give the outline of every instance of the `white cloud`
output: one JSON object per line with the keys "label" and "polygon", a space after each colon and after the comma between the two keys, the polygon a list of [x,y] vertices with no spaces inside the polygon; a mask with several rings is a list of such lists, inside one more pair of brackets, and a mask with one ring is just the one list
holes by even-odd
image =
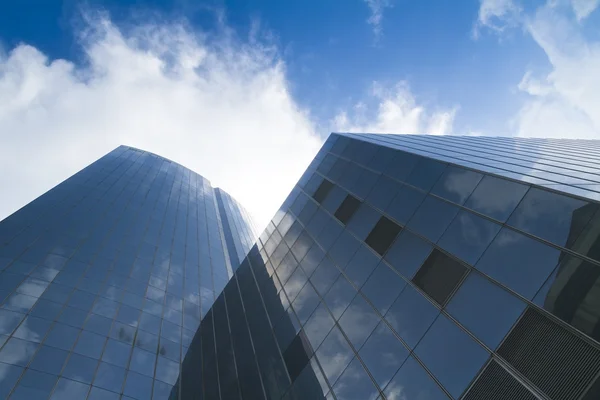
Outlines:
{"label": "white cloud", "polygon": [[600,0],[571,0],[571,4],[574,12],[578,20],[580,21],[584,19],[590,15],[600,4]]}
{"label": "white cloud", "polygon": [[366,22],[372,26],[376,41],[381,35],[383,30],[382,25],[383,13],[386,8],[391,8],[392,4],[391,0],[364,0],[368,6],[370,10],[370,15]]}
{"label": "white cloud", "polygon": [[417,103],[406,82],[401,82],[391,88],[385,88],[380,84],[376,82],[372,85],[371,96],[377,104],[374,116],[368,115],[371,110],[362,102],[357,103],[351,112],[342,111],[333,119],[334,130],[348,132],[394,133],[399,134],[447,134],[452,132],[452,127],[457,108],[429,112],[421,105]]}
{"label": "white cloud", "polygon": [[477,23],[473,32],[476,38],[477,37],[481,28],[486,28],[491,29],[497,32],[502,32],[509,26],[514,26],[521,11],[521,7],[512,0],[480,0],[480,5]]}
{"label": "white cloud", "polygon": [[284,65],[273,48],[257,39],[255,31],[248,42],[239,41],[224,25],[218,38],[191,31],[184,23],[149,23],[129,31],[120,30],[105,16],[96,14],[87,18],[87,28],[79,37],[86,60],[83,66],[64,60],[51,60],[36,48],[23,44],[0,56],[0,170],[0,185],[4,194],[0,199],[0,220],[12,212],[120,144],[126,144],[150,151],[179,162],[210,179],[213,185],[222,187],[248,208],[262,227],[268,221],[317,151],[321,143],[306,112],[300,109],[289,94]]}
{"label": "white cloud", "polygon": [[587,39],[583,33],[583,27],[569,16],[564,7],[548,4],[536,10],[525,25],[526,30],[545,53],[551,66],[551,72],[536,77],[533,73],[527,72],[517,87],[529,97],[512,122],[517,134],[523,136],[589,138],[600,138],[600,62],[600,42]]}

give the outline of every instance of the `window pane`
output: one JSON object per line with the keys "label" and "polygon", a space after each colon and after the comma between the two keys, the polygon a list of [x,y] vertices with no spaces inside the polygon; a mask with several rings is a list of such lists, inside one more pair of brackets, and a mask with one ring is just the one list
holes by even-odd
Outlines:
{"label": "window pane", "polygon": [[450,295],[462,279],[466,272],[466,267],[438,250],[434,249],[423,265],[419,270],[412,281],[440,305],[444,305]]}
{"label": "window pane", "polygon": [[351,261],[346,265],[345,272],[349,280],[354,283],[357,287],[361,287],[377,265],[380,259],[366,246],[361,246],[355,254]]}
{"label": "window pane", "polygon": [[476,272],[472,272],[461,286],[450,302],[447,307],[448,312],[482,341],[491,348],[495,349],[525,308],[525,304],[513,295],[486,279]]}
{"label": "window pane", "polygon": [[439,246],[471,265],[474,265],[501,228],[497,224],[466,211],[460,211],[448,228],[438,243]]}
{"label": "window pane", "polygon": [[393,242],[401,229],[397,224],[385,217],[381,217],[373,229],[369,234],[365,241],[368,245],[381,255],[385,254],[387,250]]}
{"label": "window pane", "polygon": [[597,209],[597,205],[563,195],[536,188],[531,188],[510,218],[508,224],[541,238],[562,246],[567,246],[574,242]]}
{"label": "window pane", "polygon": [[409,352],[396,337],[387,325],[382,321],[374,331],[359,352],[359,354],[377,383],[381,387],[385,387],[391,378],[408,356]]}
{"label": "window pane", "polygon": [[381,216],[381,214],[373,209],[365,203],[361,203],[360,207],[358,209],[355,213],[352,218],[347,225],[349,230],[353,232],[359,239],[364,240],[371,231]]}
{"label": "window pane", "polygon": [[352,359],[354,354],[349,345],[337,327],[334,327],[317,351],[316,354],[325,375],[333,386],[338,378]]}
{"label": "window pane", "polygon": [[328,311],[324,304],[320,304],[306,323],[304,330],[311,344],[313,349],[317,349],[334,325],[334,321]]}
{"label": "window pane", "polygon": [[385,318],[399,335],[407,344],[410,348],[414,347],[425,333],[439,313],[438,309],[422,295],[409,285],[406,287],[390,308],[384,318]]}
{"label": "window pane", "polygon": [[319,299],[317,294],[311,285],[307,283],[302,289],[297,296],[292,305],[299,319],[303,324],[310,316],[319,303]]}
{"label": "window pane", "polygon": [[420,205],[421,205],[426,195],[425,193],[417,190],[405,185],[401,185],[395,196],[385,210],[387,214],[388,214],[401,224],[406,224]]}
{"label": "window pane", "polygon": [[388,206],[391,202],[400,188],[401,184],[395,181],[384,175],[381,175],[373,188],[368,196],[366,200],[368,203],[381,210],[386,210]]}
{"label": "window pane", "polygon": [[380,320],[380,319],[375,313],[372,307],[364,300],[362,296],[357,295],[345,311],[339,321],[339,325],[346,334],[348,338],[355,348],[360,348]]}
{"label": "window pane", "polygon": [[473,191],[482,178],[484,176],[480,173],[453,166],[448,166],[442,176],[430,192],[451,201],[457,204],[462,205]]}
{"label": "window pane", "polygon": [[600,306],[598,299],[600,286],[600,267],[573,256],[563,254],[559,264],[542,288],[534,298],[534,302],[559,318],[595,339],[600,341]]}
{"label": "window pane", "polygon": [[434,242],[437,241],[446,229],[458,211],[458,208],[446,202],[430,196],[427,196],[420,207],[415,213],[409,222],[408,225],[412,230],[424,236]]}
{"label": "window pane", "polygon": [[444,316],[440,315],[415,349],[417,355],[454,398],[459,398],[472,380],[489,357],[489,353],[474,341],[463,331]]}
{"label": "window pane", "polygon": [[404,280],[384,262],[380,262],[367,281],[361,289],[361,290],[381,314],[384,315],[406,284]]}
{"label": "window pane", "polygon": [[334,215],[335,212],[340,206],[347,196],[347,192],[343,189],[338,186],[334,186],[330,191],[325,199],[322,203],[321,206]]}
{"label": "window pane", "polygon": [[324,257],[317,269],[311,277],[310,280],[313,284],[319,293],[324,296],[331,287],[339,275],[339,271],[328,257]]}
{"label": "window pane", "polygon": [[386,174],[392,177],[401,181],[405,181],[420,158],[413,154],[402,151],[397,151],[395,156],[391,163],[387,167]]}
{"label": "window pane", "polygon": [[350,220],[360,205],[362,203],[352,195],[348,194],[337,210],[335,212],[335,216],[341,223],[345,224]]}
{"label": "window pane", "polygon": [[331,311],[336,321],[341,316],[356,294],[356,289],[351,286],[344,276],[340,275],[325,297],[325,302]]}
{"label": "window pane", "polygon": [[409,357],[407,360],[385,389],[385,393],[388,399],[405,399],[410,400],[414,399],[439,400],[450,400],[437,384],[413,357]]}
{"label": "window pane", "polygon": [[361,399],[370,400],[375,399],[378,392],[373,383],[360,362],[355,358],[348,366],[337,382],[333,387],[333,390],[338,400],[344,400]]}
{"label": "window pane", "polygon": [[413,169],[411,173],[406,180],[407,183],[417,187],[425,191],[429,191],[437,181],[444,171],[446,164],[438,161],[426,158],[421,158]]}
{"label": "window pane", "polygon": [[465,206],[502,222],[506,221],[527,191],[528,186],[496,177],[485,175],[473,193],[468,199]]}
{"label": "window pane", "polygon": [[476,268],[525,297],[531,300],[557,264],[560,255],[560,251],[509,229],[503,228],[485,252],[477,264]]}
{"label": "window pane", "polygon": [[334,185],[329,181],[325,179],[323,179],[321,183],[314,193],[313,197],[318,203],[322,203],[323,201]]}
{"label": "window pane", "polygon": [[394,269],[407,279],[411,279],[422,264],[429,255],[433,246],[422,239],[406,230],[404,230],[398,237],[390,249],[385,255],[385,259],[391,264]]}

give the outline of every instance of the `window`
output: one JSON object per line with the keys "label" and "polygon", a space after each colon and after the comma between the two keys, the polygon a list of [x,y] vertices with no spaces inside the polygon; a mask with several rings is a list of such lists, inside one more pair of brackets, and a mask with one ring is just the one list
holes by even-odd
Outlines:
{"label": "window", "polygon": [[393,242],[402,228],[387,218],[385,217],[381,217],[373,229],[367,237],[365,241],[368,245],[381,255],[385,254],[386,251]]}
{"label": "window", "polygon": [[400,293],[407,283],[394,271],[383,262],[380,263],[370,276],[364,285],[361,290],[381,314],[384,315],[387,311],[393,302]]}
{"label": "window", "polygon": [[438,243],[440,247],[473,266],[501,228],[499,225],[469,212],[461,210],[457,215],[441,238]]}
{"label": "window", "polygon": [[373,209],[365,203],[361,203],[358,209],[354,214],[352,218],[347,225],[349,230],[353,232],[359,239],[364,240],[375,225],[381,216],[381,214]]}
{"label": "window", "polygon": [[560,251],[536,240],[523,235],[507,228],[503,228],[485,252],[475,267],[489,276],[527,298],[532,299],[559,261]]}
{"label": "window", "polygon": [[350,262],[345,266],[345,272],[348,278],[356,287],[360,288],[378,264],[379,259],[368,247],[361,245]]}
{"label": "window", "polygon": [[302,329],[296,336],[291,343],[283,353],[283,357],[292,382],[293,383],[308,363],[312,353],[310,345]]}
{"label": "window", "polygon": [[368,203],[381,210],[386,210],[386,209],[400,188],[401,184],[382,174],[377,181],[375,185],[367,197],[366,200]]}
{"label": "window", "polygon": [[414,231],[424,236],[434,242],[438,240],[456,215],[459,208],[455,206],[431,196],[427,196],[421,205],[409,221],[408,226]]}
{"label": "window", "polygon": [[313,197],[318,203],[322,203],[323,201],[334,185],[329,181],[325,179],[324,179],[315,192],[313,196]]}
{"label": "window", "polygon": [[453,166],[448,166],[442,176],[430,192],[462,206],[482,178],[484,176],[480,173]]}
{"label": "window", "polygon": [[406,180],[406,183],[417,187],[425,191],[429,191],[437,181],[447,165],[438,161],[426,158],[420,158],[413,170]]}
{"label": "window", "polygon": [[417,190],[405,185],[400,185],[399,189],[385,210],[389,215],[402,224],[406,224],[420,205],[421,205],[426,195],[425,193]]}
{"label": "window", "polygon": [[329,382],[333,385],[352,359],[354,354],[349,345],[338,328],[334,326],[334,327],[326,338],[316,352],[317,357],[323,367],[323,371]]}
{"label": "window", "polygon": [[443,315],[440,315],[415,349],[416,354],[454,398],[458,399],[489,357],[489,353],[478,344],[456,325]]}
{"label": "window", "polygon": [[345,225],[350,219],[356,211],[360,205],[360,201],[353,196],[348,194],[342,203],[337,210],[334,215],[339,220]]}
{"label": "window", "polygon": [[385,255],[385,260],[389,262],[395,270],[407,279],[411,279],[422,264],[431,252],[433,246],[427,242],[406,230],[404,230],[398,237],[390,249]]}
{"label": "window", "polygon": [[531,188],[507,222],[510,225],[536,236],[547,240],[558,245],[570,247],[577,239],[579,235],[598,208],[596,204],[590,203],[564,195],[551,192],[536,188]]}
{"label": "window", "polygon": [[506,221],[525,194],[529,186],[492,176],[486,175],[480,182],[466,202],[465,206],[502,222]]}
{"label": "window", "polygon": [[371,306],[366,302],[362,296],[356,295],[353,300],[339,320],[339,324],[347,336],[349,340],[357,349],[361,347],[380,320]]}
{"label": "window", "polygon": [[431,254],[417,273],[412,281],[439,304],[443,305],[466,273],[466,268],[457,261],[452,259],[435,248]]}
{"label": "window", "polygon": [[393,160],[387,166],[386,170],[386,174],[396,179],[401,181],[405,181],[420,158],[420,157],[413,154],[402,151],[397,151]]}
{"label": "window", "polygon": [[359,360],[355,358],[348,366],[335,384],[332,389],[338,399],[374,399],[378,393],[378,392]]}
{"label": "window", "polygon": [[448,312],[477,337],[491,348],[495,349],[525,308],[525,304],[513,295],[486,279],[476,272],[472,272],[461,286],[450,302],[447,307]]}
{"label": "window", "polygon": [[428,373],[423,368],[413,357],[409,357],[387,386],[384,391],[388,399],[395,399],[400,392],[406,399],[448,400],[449,399]]}
{"label": "window", "polygon": [[381,321],[359,352],[359,354],[379,386],[384,387],[385,385],[402,364],[408,356],[409,352],[396,337],[388,326]]}
{"label": "window", "polygon": [[410,348],[413,348],[419,341],[433,322],[440,311],[428,300],[410,285],[407,285],[400,295],[392,305],[387,313],[384,317]]}

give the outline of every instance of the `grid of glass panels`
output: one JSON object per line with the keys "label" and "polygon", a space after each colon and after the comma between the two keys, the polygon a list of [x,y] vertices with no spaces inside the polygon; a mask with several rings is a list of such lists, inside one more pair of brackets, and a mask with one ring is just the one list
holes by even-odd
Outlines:
{"label": "grid of glass panels", "polygon": [[258,235],[252,219],[246,209],[238,202],[226,192],[219,188],[215,188],[215,192],[221,217],[227,222],[223,224],[224,231],[224,235],[227,246],[228,253],[232,269],[235,270],[247,254],[249,250],[256,241]]}
{"label": "grid of glass panels", "polygon": [[229,279],[215,192],[206,179],[177,164],[153,154],[121,146],[35,200],[0,223],[0,399],[167,399],[180,372],[180,361],[186,353],[202,317],[206,314]]}
{"label": "grid of glass panels", "polygon": [[184,363],[177,387],[182,398],[231,399],[464,399],[514,398],[533,399],[596,399],[600,391],[600,323],[599,254],[600,216],[597,203],[526,183],[342,135],[332,134],[204,319]]}

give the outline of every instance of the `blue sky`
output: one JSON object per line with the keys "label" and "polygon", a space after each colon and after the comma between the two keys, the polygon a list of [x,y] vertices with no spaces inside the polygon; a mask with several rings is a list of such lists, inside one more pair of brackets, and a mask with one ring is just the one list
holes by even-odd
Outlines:
{"label": "blue sky", "polygon": [[[21,0],[0,5],[0,111],[0,166],[7,167],[35,153],[36,161],[0,180],[15,195],[0,201],[0,219],[122,142],[158,153],[196,170],[246,204],[262,225],[269,219],[329,132],[337,130],[406,133],[509,135],[545,137],[600,137],[600,14],[597,0],[474,0],[454,1],[432,0],[325,0],[121,1],[111,0],[65,1]],[[37,166],[40,162],[47,167],[42,173]]]}

